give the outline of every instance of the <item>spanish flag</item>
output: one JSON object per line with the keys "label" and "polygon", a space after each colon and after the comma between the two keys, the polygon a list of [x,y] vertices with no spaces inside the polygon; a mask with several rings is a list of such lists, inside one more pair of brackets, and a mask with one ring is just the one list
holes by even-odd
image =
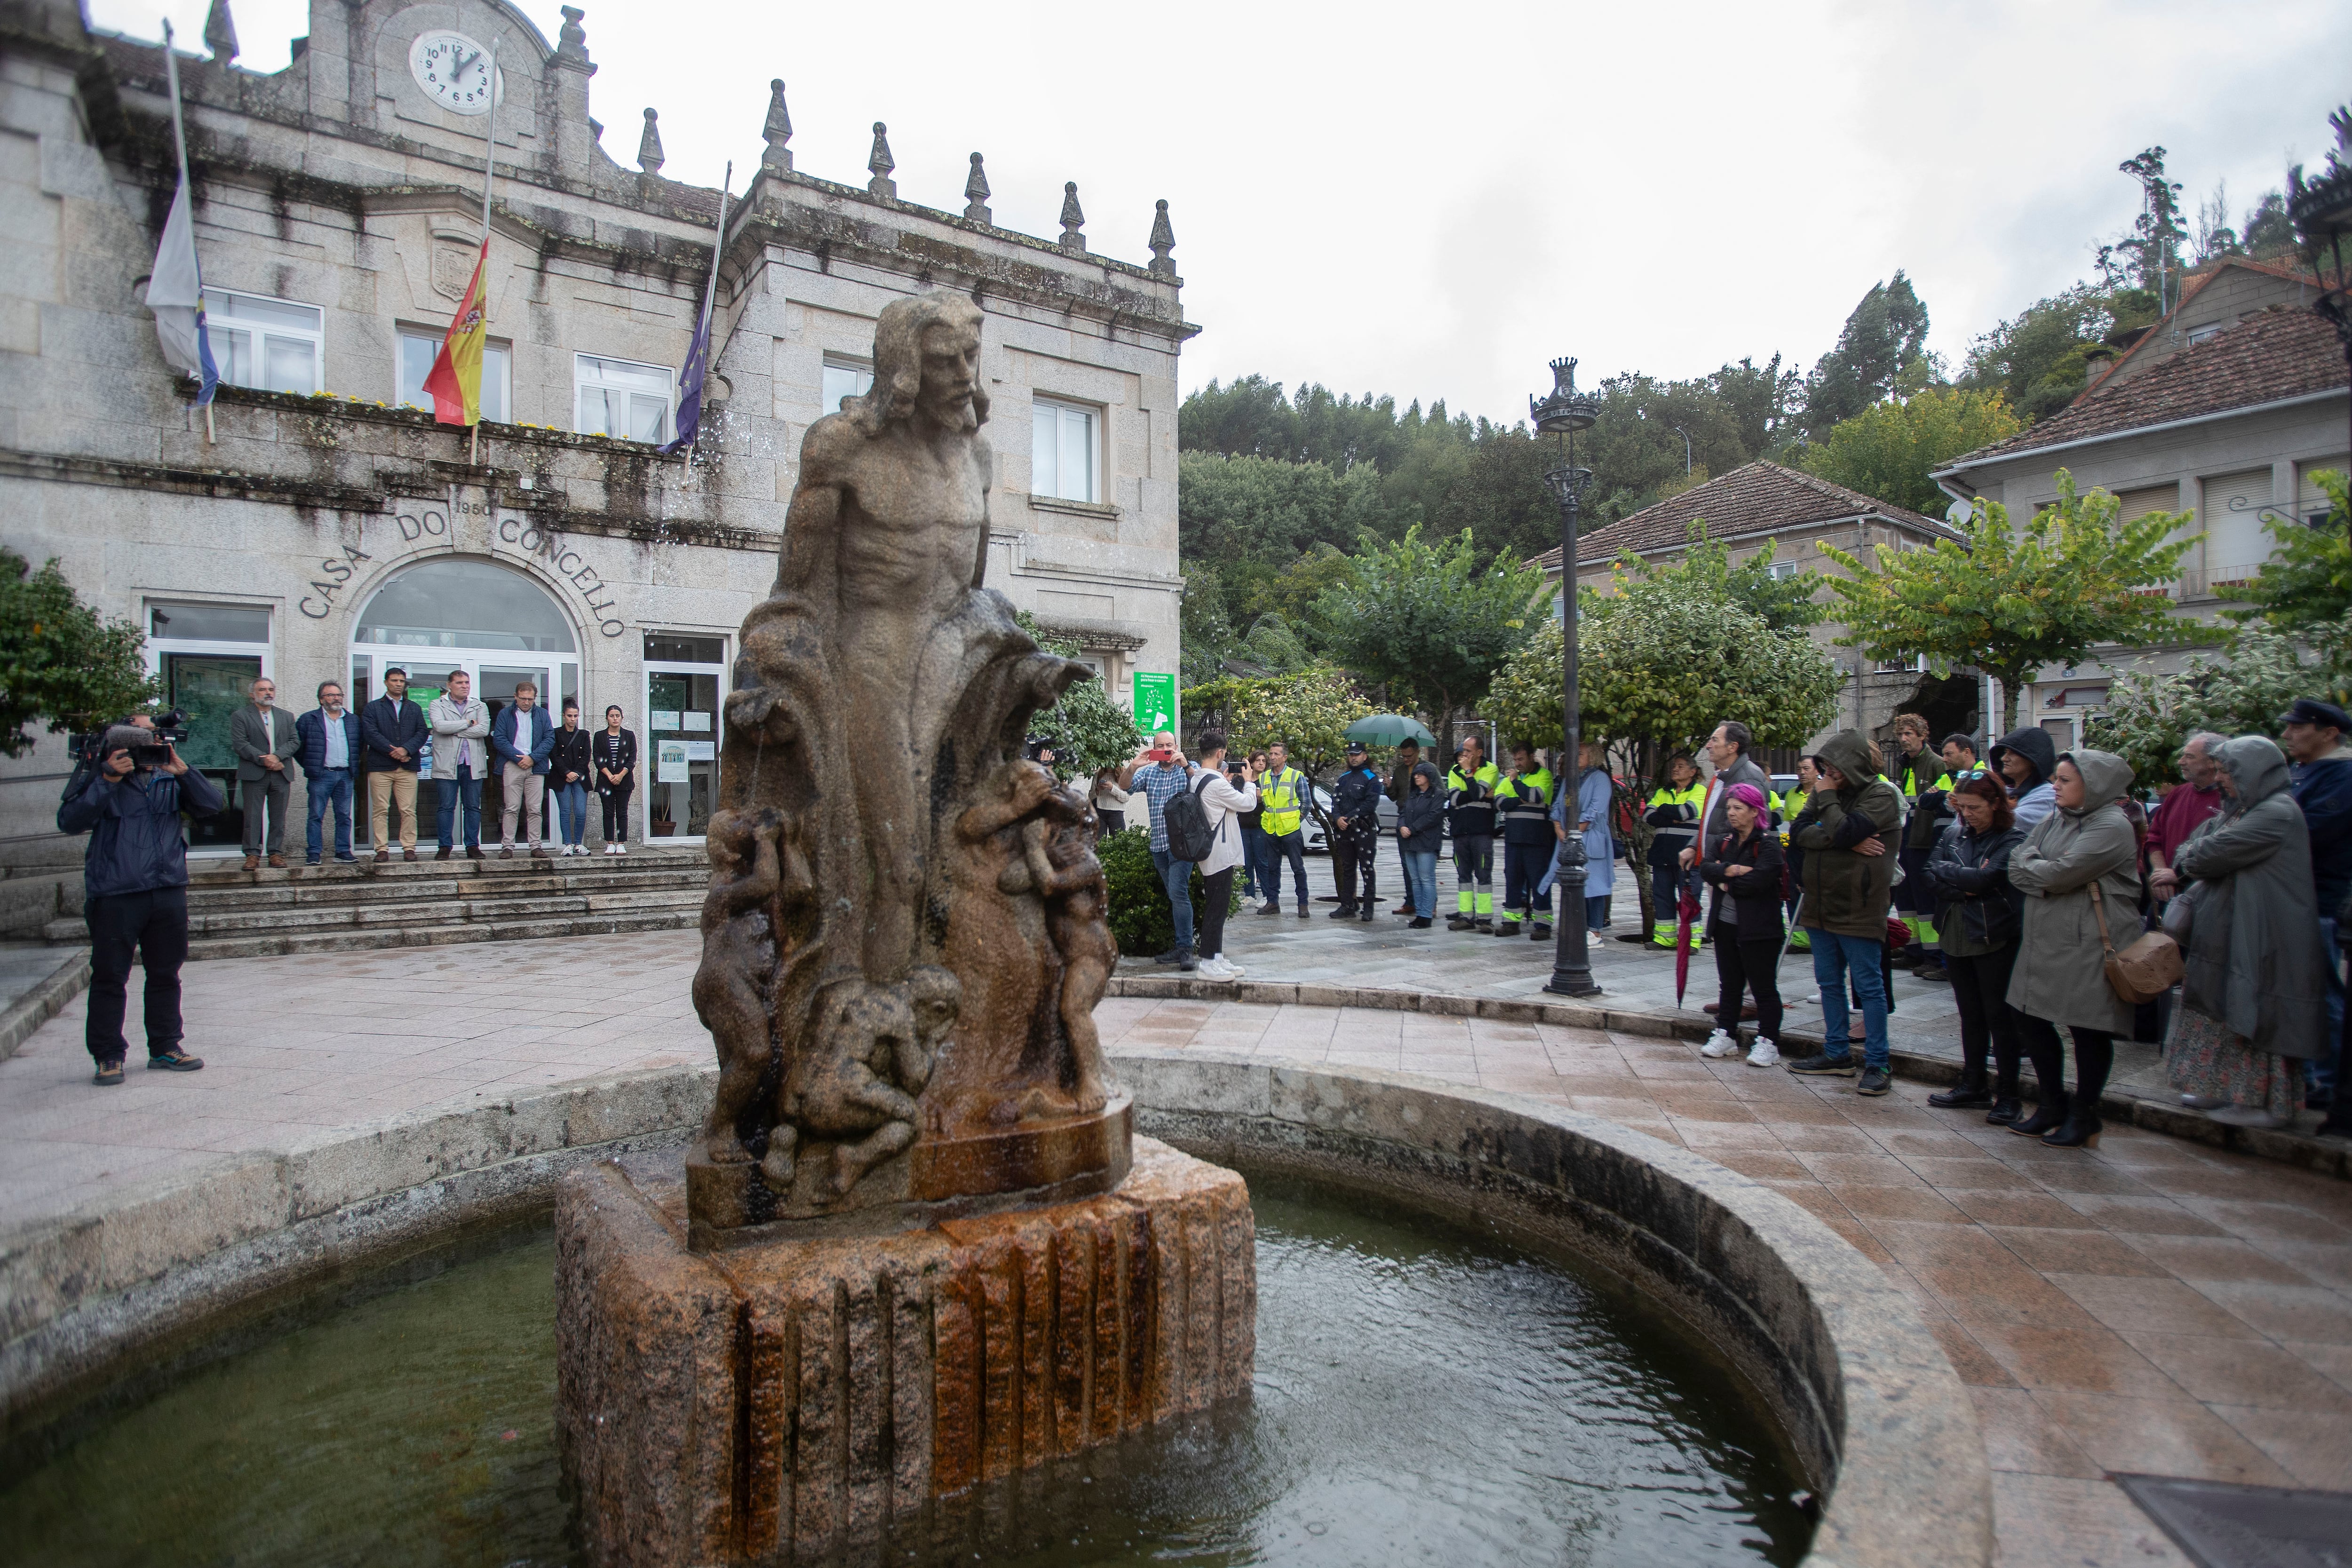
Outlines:
{"label": "spanish flag", "polygon": [[423,385],[434,400],[436,423],[472,426],[480,420],[480,390],[487,322],[484,289],[489,242],[486,235],[474,274],[434,364]]}

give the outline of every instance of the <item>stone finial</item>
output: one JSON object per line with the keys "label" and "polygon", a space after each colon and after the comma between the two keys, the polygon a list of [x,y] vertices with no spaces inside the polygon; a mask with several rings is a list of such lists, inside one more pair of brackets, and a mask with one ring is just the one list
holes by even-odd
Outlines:
{"label": "stone finial", "polygon": [[1085,237],[1081,231],[1085,219],[1077,196],[1077,186],[1074,181],[1066,183],[1065,197],[1060,215],[1063,230],[1060,239],[1061,247],[1070,251],[1083,253],[1087,248]]}
{"label": "stone finial", "polygon": [[232,62],[240,53],[228,0],[212,0],[203,33],[204,38],[215,62],[224,64]]}
{"label": "stone finial", "polygon": [[649,107],[644,110],[645,126],[637,155],[640,167],[646,174],[657,175],[666,160],[663,146],[657,127],[657,110]]}
{"label": "stone finial", "polygon": [[963,215],[967,219],[984,224],[992,223],[991,209],[986,204],[992,193],[984,173],[982,153],[975,151],[971,155],[971,171],[964,192],[968,203]]}
{"label": "stone finial", "polygon": [[584,16],[584,10],[565,5],[560,8],[562,19],[556,53],[557,59],[585,64],[589,58],[585,44],[585,31],[580,25]]}
{"label": "stone finial", "polygon": [[897,193],[895,184],[889,177],[896,165],[887,141],[887,124],[878,121],[873,123],[874,141],[867,165],[873,176],[869,183],[869,193],[876,196],[896,200]]}
{"label": "stone finial", "polygon": [[1153,257],[1148,269],[1154,273],[1171,277],[1176,274],[1171,254],[1175,240],[1168,212],[1169,203],[1163,198],[1156,203],[1156,216],[1150,236],[1149,246]]}
{"label": "stone finial", "polygon": [[763,169],[778,173],[790,172],[793,168],[793,156],[788,146],[793,132],[785,100],[785,82],[781,79],[772,79],[771,84],[771,100],[763,127],[763,136],[767,149],[762,160]]}

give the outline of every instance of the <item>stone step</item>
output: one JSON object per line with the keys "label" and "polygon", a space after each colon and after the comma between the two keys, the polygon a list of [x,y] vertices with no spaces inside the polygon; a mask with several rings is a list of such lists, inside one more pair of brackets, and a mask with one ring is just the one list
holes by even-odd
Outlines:
{"label": "stone step", "polygon": [[[384,926],[281,926],[275,930],[220,935],[192,935],[189,952],[191,960],[412,947],[694,928],[699,918],[698,903],[693,906],[625,910],[526,919]],[[81,921],[51,921],[45,933],[50,942],[79,943],[88,941]]]}
{"label": "stone step", "polygon": [[455,900],[631,890],[698,890],[708,887],[708,869],[656,868],[635,872],[564,870],[484,875],[446,868],[439,877],[391,879],[356,874],[250,885],[191,888],[190,909],[295,910],[355,905],[387,905],[438,902]]}
{"label": "stone step", "polygon": [[190,911],[191,935],[225,935],[257,931],[374,929],[505,921],[538,918],[645,910],[699,910],[703,896],[698,890],[652,890],[641,891],[456,900],[425,903],[358,904],[294,911],[266,910]]}

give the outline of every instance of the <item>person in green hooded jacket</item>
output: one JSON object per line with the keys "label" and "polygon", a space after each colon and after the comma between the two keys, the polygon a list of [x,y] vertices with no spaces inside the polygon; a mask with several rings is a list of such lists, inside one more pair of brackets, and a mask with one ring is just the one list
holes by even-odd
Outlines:
{"label": "person in green hooded jacket", "polygon": [[1860,731],[1849,729],[1824,742],[1814,760],[1821,781],[1790,826],[1790,843],[1803,851],[1800,924],[1809,934],[1822,1013],[1826,1050],[1786,1064],[1794,1074],[1845,1076],[1853,1072],[1846,995],[1849,973],[1860,1001],[1864,1027],[1864,1058],[1856,1093],[1884,1096],[1891,1086],[1891,1059],[1887,1028],[1888,995],[1883,952],[1903,805],[1895,787],[1876,776],[1870,740]]}

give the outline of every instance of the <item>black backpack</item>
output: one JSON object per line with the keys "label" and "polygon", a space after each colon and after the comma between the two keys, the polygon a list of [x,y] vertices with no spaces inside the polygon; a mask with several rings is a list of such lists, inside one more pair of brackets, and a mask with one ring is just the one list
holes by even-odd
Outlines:
{"label": "black backpack", "polygon": [[1178,861],[1198,863],[1205,860],[1213,850],[1216,835],[1211,825],[1200,793],[1216,775],[1204,771],[1200,780],[1192,782],[1183,793],[1170,799],[1163,808],[1162,816],[1171,858]]}

